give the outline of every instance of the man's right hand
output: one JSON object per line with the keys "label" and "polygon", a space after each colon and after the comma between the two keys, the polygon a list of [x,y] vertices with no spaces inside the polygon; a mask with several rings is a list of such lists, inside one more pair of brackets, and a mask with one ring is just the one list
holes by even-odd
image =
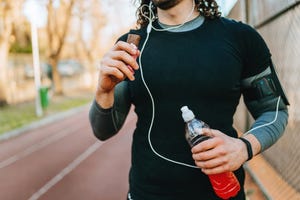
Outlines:
{"label": "man's right hand", "polygon": [[122,41],[118,41],[111,50],[106,53],[101,60],[99,70],[100,70],[98,80],[98,85],[96,93],[96,100],[98,104],[105,108],[111,107],[113,103],[113,95],[114,89],[117,84],[122,81],[127,77],[128,79],[132,81],[135,79],[134,74],[130,68],[130,66],[133,70],[137,70],[139,67],[137,61],[136,63],[136,58],[140,53],[138,49],[132,44],[127,43]]}

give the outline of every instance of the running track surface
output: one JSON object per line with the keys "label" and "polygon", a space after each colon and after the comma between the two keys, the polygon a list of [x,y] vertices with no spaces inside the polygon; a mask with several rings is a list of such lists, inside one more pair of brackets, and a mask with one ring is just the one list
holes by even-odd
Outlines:
{"label": "running track surface", "polygon": [[49,200],[80,200],[84,199],[93,200],[115,200],[126,199],[126,195],[128,188],[128,174],[130,162],[130,145],[136,118],[135,114],[130,114],[126,123],[119,134],[104,143],[96,139],[93,134],[88,119],[88,111],[87,109],[65,119],[32,130],[12,139],[0,142],[0,200],[32,200],[36,199]]}
{"label": "running track surface", "polygon": [[[126,195],[128,190],[128,175],[130,163],[130,148],[133,131],[135,127],[136,115],[131,111],[123,127],[118,134],[104,143],[96,139],[92,132],[88,119],[88,108],[71,116],[26,132],[19,136],[5,141],[0,142],[0,200],[78,200],[88,199],[89,200],[119,200],[126,199]],[[249,180],[245,182],[251,190],[257,191],[257,187]],[[255,197],[255,195],[263,196],[258,192],[254,192],[254,198],[258,200],[263,198]]]}

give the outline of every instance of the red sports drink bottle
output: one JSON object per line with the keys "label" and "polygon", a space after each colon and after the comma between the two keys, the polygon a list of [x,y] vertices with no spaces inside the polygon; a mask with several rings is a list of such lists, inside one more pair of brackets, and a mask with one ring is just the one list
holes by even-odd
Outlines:
{"label": "red sports drink bottle", "polygon": [[[240,185],[234,173],[230,171],[231,172],[226,172],[218,174],[209,175],[209,179],[215,192],[217,196],[223,199],[228,199],[232,197],[236,196],[240,189]],[[181,108],[183,118],[186,123],[186,128],[185,133],[186,139],[190,145],[192,147],[196,145],[205,140],[210,139],[210,137],[202,134],[202,128],[210,128],[207,124],[202,121],[195,118],[195,116],[191,110],[186,106],[185,106]]]}

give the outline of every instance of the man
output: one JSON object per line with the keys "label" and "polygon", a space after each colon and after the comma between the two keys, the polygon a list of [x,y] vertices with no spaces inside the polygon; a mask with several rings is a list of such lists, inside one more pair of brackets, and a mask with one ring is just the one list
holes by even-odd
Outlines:
{"label": "man", "polygon": [[[248,25],[221,17],[216,1],[205,0],[141,0],[138,12],[138,24],[140,28],[129,33],[141,35],[141,41],[138,47],[125,42],[129,34],[123,35],[110,51],[106,53],[101,62],[98,87],[96,93],[95,100],[90,111],[90,120],[95,135],[102,140],[106,140],[116,134],[123,124],[132,103],[138,118],[137,125],[134,133],[132,147],[132,163],[129,180],[130,184],[128,199],[145,200],[220,199],[214,192],[207,175],[233,171],[240,182],[241,190],[233,199],[244,200],[245,196],[243,188],[244,180],[244,172],[242,166],[245,162],[274,144],[282,134],[286,126],[288,117],[287,108],[288,102],[282,90],[271,61],[271,55],[264,41],[258,33]],[[209,124],[211,129],[205,129],[203,134],[213,137],[190,149],[184,137],[184,123],[181,117],[180,108],[184,105],[188,105],[200,119]],[[248,109],[256,120],[250,132],[239,138],[236,131],[232,126],[233,122],[232,118],[242,93]],[[138,63],[135,57],[139,56]]]}

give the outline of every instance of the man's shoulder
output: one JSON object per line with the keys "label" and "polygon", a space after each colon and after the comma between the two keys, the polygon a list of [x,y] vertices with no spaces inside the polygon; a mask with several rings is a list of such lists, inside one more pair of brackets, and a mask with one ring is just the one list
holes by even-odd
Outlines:
{"label": "man's shoulder", "polygon": [[126,41],[129,34],[136,34],[142,36],[145,34],[145,30],[142,28],[138,28],[140,29],[130,29],[130,30],[119,37],[118,41]]}
{"label": "man's shoulder", "polygon": [[231,30],[231,31],[244,33],[249,32],[255,32],[255,29],[251,26],[250,25],[245,23],[245,22],[235,20],[235,19],[225,17],[221,17],[220,19],[220,23],[225,27]]}
{"label": "man's shoulder", "polygon": [[244,35],[245,34],[256,34],[256,30],[250,25],[244,22],[235,20],[235,19],[225,17],[221,17],[220,19],[220,23],[226,28],[236,33]]}
{"label": "man's shoulder", "polygon": [[255,40],[260,38],[261,37],[260,35],[255,28],[248,24],[247,24],[244,22],[229,18],[225,17],[220,17],[219,19],[215,20],[217,25],[218,30],[219,29],[222,29],[230,35],[232,35],[236,38],[241,41],[250,40]]}

